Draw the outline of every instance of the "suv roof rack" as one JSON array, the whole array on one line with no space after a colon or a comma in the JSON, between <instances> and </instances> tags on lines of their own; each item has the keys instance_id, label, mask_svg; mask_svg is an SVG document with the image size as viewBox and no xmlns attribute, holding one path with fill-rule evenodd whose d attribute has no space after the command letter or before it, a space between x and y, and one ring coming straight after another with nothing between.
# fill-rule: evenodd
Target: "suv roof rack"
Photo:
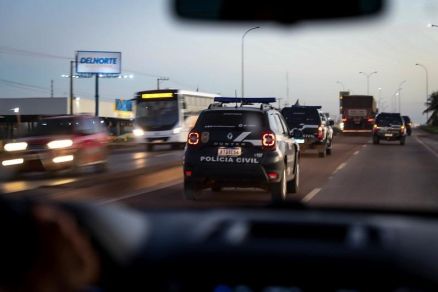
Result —
<instances>
[{"instance_id":1,"label":"suv roof rack","mask_svg":"<svg viewBox=\"0 0 438 292\"><path fill-rule=\"evenodd\" d=\"M322 106L314 106L298 105L293 105L290 107L295 108L309 108L322 109Z\"/></svg>"},{"instance_id":2,"label":"suv roof rack","mask_svg":"<svg viewBox=\"0 0 438 292\"><path fill-rule=\"evenodd\" d=\"M255 103L268 104L276 102L276 98L274 97L265 97L249 98L229 97L215 97L214 100L215 102L226 103L241 103L241 105L246 105Z\"/></svg>"}]
</instances>

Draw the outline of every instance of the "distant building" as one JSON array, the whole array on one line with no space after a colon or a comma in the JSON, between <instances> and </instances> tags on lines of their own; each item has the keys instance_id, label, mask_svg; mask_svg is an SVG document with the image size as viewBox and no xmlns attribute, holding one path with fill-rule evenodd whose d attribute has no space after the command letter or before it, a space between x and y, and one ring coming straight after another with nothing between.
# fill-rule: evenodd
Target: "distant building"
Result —
<instances>
[{"instance_id":1,"label":"distant building","mask_svg":"<svg viewBox=\"0 0 438 292\"><path fill-rule=\"evenodd\" d=\"M25 133L33 127L36 121L42 117L60 115L65 115L70 113L69 98L65 97L56 97L52 98L42 97L34 97L30 98L0 98L0 139L12 138L17 136L17 132ZM111 127L110 131L116 135L119 135L126 131L122 130L131 124L134 117L133 111L118 111L115 106L115 102L105 101L99 101L99 116ZM76 97L73 102L73 114L90 114L94 115L95 109L95 103L94 99Z\"/></svg>"}]
</instances>

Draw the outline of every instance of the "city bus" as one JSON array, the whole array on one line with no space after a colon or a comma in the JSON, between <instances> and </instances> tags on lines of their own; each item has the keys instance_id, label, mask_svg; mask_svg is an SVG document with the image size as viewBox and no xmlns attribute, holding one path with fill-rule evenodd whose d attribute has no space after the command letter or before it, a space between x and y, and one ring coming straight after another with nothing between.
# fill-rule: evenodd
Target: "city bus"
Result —
<instances>
[{"instance_id":1,"label":"city bus","mask_svg":"<svg viewBox=\"0 0 438 292\"><path fill-rule=\"evenodd\" d=\"M218 94L206 93L175 89L168 89L164 90L150 90L137 92L134 99L135 103L135 114L133 134L137 142L145 143L147 151L152 151L155 145L171 145L173 149L181 148L185 145L188 133L194 125L200 112L205 109L213 102L214 98L219 96Z\"/></svg>"}]
</instances>

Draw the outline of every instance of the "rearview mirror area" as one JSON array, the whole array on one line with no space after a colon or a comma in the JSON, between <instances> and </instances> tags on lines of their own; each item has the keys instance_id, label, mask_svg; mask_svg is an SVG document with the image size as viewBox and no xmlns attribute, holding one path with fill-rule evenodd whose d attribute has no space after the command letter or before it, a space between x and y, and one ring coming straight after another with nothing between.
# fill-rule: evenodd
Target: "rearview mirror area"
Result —
<instances>
[{"instance_id":1,"label":"rearview mirror area","mask_svg":"<svg viewBox=\"0 0 438 292\"><path fill-rule=\"evenodd\" d=\"M295 1L273 0L269 1L261 0L174 0L174 11L178 17L191 20L217 21L215 22L228 21L272 21L286 24L290 24L305 20L317 20L345 18L354 18L368 16L377 15L384 10L384 0L350 0L328 1Z\"/></svg>"}]
</instances>

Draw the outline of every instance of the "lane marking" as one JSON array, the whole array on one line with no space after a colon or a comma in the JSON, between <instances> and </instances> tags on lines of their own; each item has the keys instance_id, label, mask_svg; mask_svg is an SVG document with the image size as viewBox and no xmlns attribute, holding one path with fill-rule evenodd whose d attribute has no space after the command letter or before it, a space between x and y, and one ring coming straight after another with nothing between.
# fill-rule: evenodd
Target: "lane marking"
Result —
<instances>
[{"instance_id":1,"label":"lane marking","mask_svg":"<svg viewBox=\"0 0 438 292\"><path fill-rule=\"evenodd\" d=\"M146 190L141 190L134 193L129 194L115 198L100 201L98 204L101 205L108 204L120 201L139 196L143 195L157 191L167 188L175 186L183 183L183 179L180 179L175 181L163 184L160 184L154 187L150 188Z\"/></svg>"},{"instance_id":2,"label":"lane marking","mask_svg":"<svg viewBox=\"0 0 438 292\"><path fill-rule=\"evenodd\" d=\"M358 150L354 152L353 155L355 155L359 154L360 151Z\"/></svg>"},{"instance_id":3,"label":"lane marking","mask_svg":"<svg viewBox=\"0 0 438 292\"><path fill-rule=\"evenodd\" d=\"M333 172L332 175L336 174L337 172L344 168L347 164L347 162L345 162L341 163Z\"/></svg>"},{"instance_id":4,"label":"lane marking","mask_svg":"<svg viewBox=\"0 0 438 292\"><path fill-rule=\"evenodd\" d=\"M304 202L308 202L318 194L321 190L321 188L316 188L314 189L307 194L302 200Z\"/></svg>"},{"instance_id":5,"label":"lane marking","mask_svg":"<svg viewBox=\"0 0 438 292\"><path fill-rule=\"evenodd\" d=\"M415 135L415 139L423 146L438 159L438 153L429 146L422 141L416 136Z\"/></svg>"}]
</instances>

